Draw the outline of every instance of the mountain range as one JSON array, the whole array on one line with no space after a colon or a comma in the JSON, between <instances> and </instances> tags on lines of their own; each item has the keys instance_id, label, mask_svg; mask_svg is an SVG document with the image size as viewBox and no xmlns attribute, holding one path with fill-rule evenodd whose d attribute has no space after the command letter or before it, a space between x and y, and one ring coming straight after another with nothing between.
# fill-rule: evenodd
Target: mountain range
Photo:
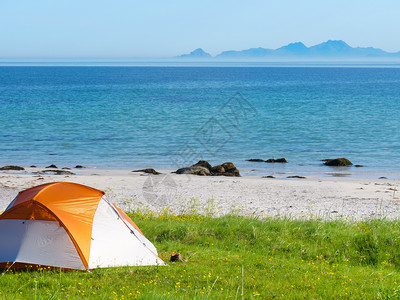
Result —
<instances>
[{"instance_id":1,"label":"mountain range","mask_svg":"<svg viewBox=\"0 0 400 300\"><path fill-rule=\"evenodd\" d=\"M368 47L352 47L342 40L328 40L328 41L309 47L300 42L291 43L276 49L256 48L252 48L238 51L236 50L232 50L224 51L214 57L216 58L227 59L256 58L396 58L400 58L400 51L395 53L390 53L378 48ZM178 58L197 58L195 59L213 58L211 55L200 48L198 48L190 53L178 56Z\"/></svg>"}]
</instances>

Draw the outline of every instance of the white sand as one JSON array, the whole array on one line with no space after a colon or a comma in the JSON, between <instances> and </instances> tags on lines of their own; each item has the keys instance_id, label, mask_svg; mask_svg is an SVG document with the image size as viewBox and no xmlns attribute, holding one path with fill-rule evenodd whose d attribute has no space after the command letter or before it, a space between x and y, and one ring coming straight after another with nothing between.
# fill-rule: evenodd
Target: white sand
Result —
<instances>
[{"instance_id":1,"label":"white sand","mask_svg":"<svg viewBox=\"0 0 400 300\"><path fill-rule=\"evenodd\" d=\"M217 215L233 212L246 215L253 214L260 216L287 216L298 218L320 217L326 219L342 217L352 219L385 218L396 218L400 216L400 180L377 179L373 180L354 178L330 177L299 179L289 179L281 178L271 179L258 176L250 176L237 178L227 177L203 177L199 176L170 174L164 170L165 175L150 175L121 170L73 169L74 175L69 176L59 175L34 175L30 172L39 170L28 168L27 172L5 171L0 172L0 211L4 210L20 190L44 183L58 181L69 181L87 185L103 190L107 193L108 199L114 202L126 211L151 209L158 210L168 207L176 212L183 211L196 211L204 213L211 212Z\"/></svg>"}]
</instances>

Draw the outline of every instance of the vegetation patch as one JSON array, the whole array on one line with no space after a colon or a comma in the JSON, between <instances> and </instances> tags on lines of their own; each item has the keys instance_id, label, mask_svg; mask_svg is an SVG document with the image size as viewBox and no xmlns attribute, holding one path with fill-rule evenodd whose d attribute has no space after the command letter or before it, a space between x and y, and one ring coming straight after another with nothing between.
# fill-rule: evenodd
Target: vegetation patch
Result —
<instances>
[{"instance_id":1,"label":"vegetation patch","mask_svg":"<svg viewBox=\"0 0 400 300\"><path fill-rule=\"evenodd\" d=\"M265 299L280 298L284 299L389 298L398 298L400 287L400 222L396 220L345 221L297 220L286 218L261 219L232 215L217 217L200 215L195 212L177 215L165 211L157 214L136 212L129 215L158 249L160 258L168 261L172 253L180 253L187 262L175 262L166 267L129 267L96 269L89 273L85 272L41 269L37 271L5 271L0 278L0 299L59 299L84 297L90 299L123 299L128 298L151 299Z\"/></svg>"}]
</instances>

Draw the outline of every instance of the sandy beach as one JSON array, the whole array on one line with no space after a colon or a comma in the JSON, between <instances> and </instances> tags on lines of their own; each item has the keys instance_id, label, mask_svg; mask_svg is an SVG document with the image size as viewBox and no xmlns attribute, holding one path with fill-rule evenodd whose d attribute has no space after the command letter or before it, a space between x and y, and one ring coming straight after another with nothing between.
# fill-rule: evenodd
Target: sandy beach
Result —
<instances>
[{"instance_id":1,"label":"sandy beach","mask_svg":"<svg viewBox=\"0 0 400 300\"><path fill-rule=\"evenodd\" d=\"M353 219L388 218L392 219L400 216L399 180L351 178L347 177L309 177L305 179L267 178L260 176L229 177L221 176L203 176L171 174L169 170L163 170L161 175L152 175L132 172L127 170L73 169L74 175L53 175L33 174L40 169L34 168L28 168L24 171L1 171L0 176L0 211L4 210L17 194L24 189L48 182L67 181L83 184L105 191L109 200L115 203L126 211L160 211L167 209L177 213L182 212L189 212L210 213L217 216L229 213L235 213L245 215L256 215L262 217L284 216L294 218L314 218L333 219L338 218Z\"/></svg>"}]
</instances>

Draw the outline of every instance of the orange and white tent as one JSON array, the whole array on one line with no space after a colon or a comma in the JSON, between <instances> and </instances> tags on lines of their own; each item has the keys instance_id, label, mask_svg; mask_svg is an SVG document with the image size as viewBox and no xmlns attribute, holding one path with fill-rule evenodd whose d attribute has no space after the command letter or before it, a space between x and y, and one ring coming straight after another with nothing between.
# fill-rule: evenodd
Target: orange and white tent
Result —
<instances>
[{"instance_id":1,"label":"orange and white tent","mask_svg":"<svg viewBox=\"0 0 400 300\"><path fill-rule=\"evenodd\" d=\"M153 244L147 239L133 221L114 204L108 202L102 191L82 185L68 182L58 182L40 185L21 192L17 196L0 216L0 268L23 268L31 266L44 266L88 270L99 267L162 265L166 265L157 255L157 251Z\"/></svg>"}]
</instances>

